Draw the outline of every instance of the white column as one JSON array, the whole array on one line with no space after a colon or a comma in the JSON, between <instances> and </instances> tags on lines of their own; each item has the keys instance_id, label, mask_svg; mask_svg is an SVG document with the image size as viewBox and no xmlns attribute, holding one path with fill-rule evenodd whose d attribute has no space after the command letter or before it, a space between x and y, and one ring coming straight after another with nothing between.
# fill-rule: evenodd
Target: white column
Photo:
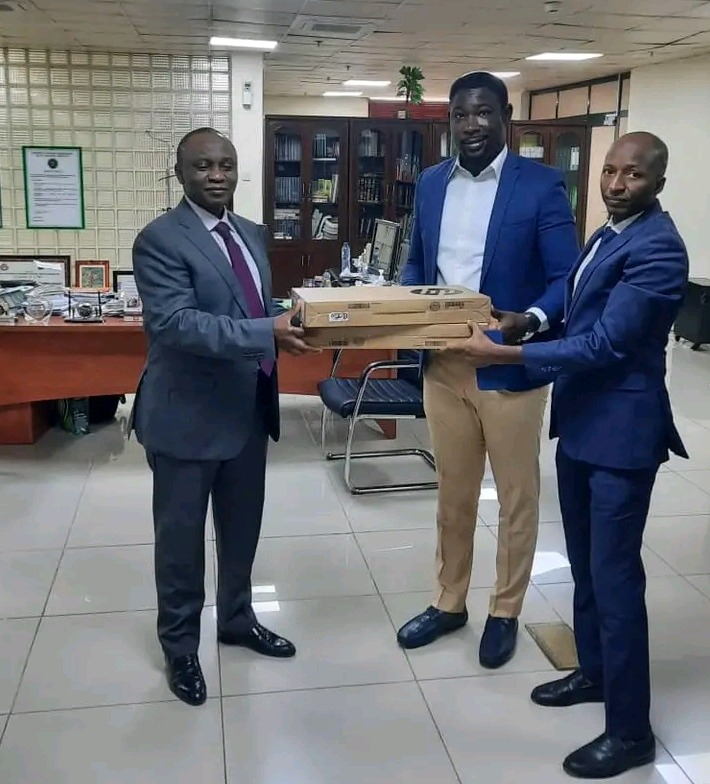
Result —
<instances>
[{"instance_id":1,"label":"white column","mask_svg":"<svg viewBox=\"0 0 710 784\"><path fill-rule=\"evenodd\" d=\"M254 221L263 222L263 184L264 141L263 84L263 57L262 53L240 52L232 54L232 140L237 151L239 164L239 183L235 197L235 211ZM251 83L251 106L244 106L244 88L247 83Z\"/></svg>"}]
</instances>

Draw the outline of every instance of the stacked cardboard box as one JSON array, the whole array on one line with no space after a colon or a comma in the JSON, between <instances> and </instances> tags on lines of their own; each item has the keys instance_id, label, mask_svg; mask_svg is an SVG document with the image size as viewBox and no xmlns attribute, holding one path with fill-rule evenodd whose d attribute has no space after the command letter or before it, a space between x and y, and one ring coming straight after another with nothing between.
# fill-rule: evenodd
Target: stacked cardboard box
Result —
<instances>
[{"instance_id":1,"label":"stacked cardboard box","mask_svg":"<svg viewBox=\"0 0 710 784\"><path fill-rule=\"evenodd\" d=\"M294 303L300 301L303 307L302 318L306 341L311 345L324 348L439 349L455 346L465 341L470 335L469 321L487 326L490 319L491 302L487 296L472 292L462 287L416 286L358 286L337 288L301 288L292 290Z\"/></svg>"}]
</instances>

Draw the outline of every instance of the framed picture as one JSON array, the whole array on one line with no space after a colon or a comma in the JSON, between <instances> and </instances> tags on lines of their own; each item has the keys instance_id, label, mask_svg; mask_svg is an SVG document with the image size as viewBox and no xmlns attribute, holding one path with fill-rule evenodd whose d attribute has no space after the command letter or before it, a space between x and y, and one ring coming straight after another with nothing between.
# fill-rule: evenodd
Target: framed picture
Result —
<instances>
[{"instance_id":1,"label":"framed picture","mask_svg":"<svg viewBox=\"0 0 710 784\"><path fill-rule=\"evenodd\" d=\"M71 257L68 255L45 255L41 254L27 255L16 255L0 255L0 271L5 272L9 272L13 266L26 270L28 262L37 261L46 263L59 264L63 265L64 269L64 285L68 288L71 284Z\"/></svg>"},{"instance_id":2,"label":"framed picture","mask_svg":"<svg viewBox=\"0 0 710 784\"><path fill-rule=\"evenodd\" d=\"M120 294L122 290L135 291L136 287L133 271L131 270L120 270L114 270L112 274L113 284L113 289L116 294Z\"/></svg>"},{"instance_id":3,"label":"framed picture","mask_svg":"<svg viewBox=\"0 0 710 784\"><path fill-rule=\"evenodd\" d=\"M27 228L38 229L85 229L85 215L82 149L78 147L67 147L53 146L45 147L23 146L22 151L26 217Z\"/></svg>"},{"instance_id":4,"label":"framed picture","mask_svg":"<svg viewBox=\"0 0 710 784\"><path fill-rule=\"evenodd\" d=\"M75 264L75 286L80 289L109 290L110 264L108 260L77 260Z\"/></svg>"}]
</instances>

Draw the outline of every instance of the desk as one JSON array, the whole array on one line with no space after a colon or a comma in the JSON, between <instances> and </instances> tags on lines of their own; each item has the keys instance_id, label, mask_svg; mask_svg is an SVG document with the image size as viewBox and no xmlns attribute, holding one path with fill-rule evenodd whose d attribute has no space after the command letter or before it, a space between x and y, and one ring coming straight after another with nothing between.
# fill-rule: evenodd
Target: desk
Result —
<instances>
[{"instance_id":1,"label":"desk","mask_svg":"<svg viewBox=\"0 0 710 784\"><path fill-rule=\"evenodd\" d=\"M52 401L63 398L129 394L135 391L145 360L147 344L142 325L113 318L98 324L72 324L54 317L47 326L31 325L21 322L14 325L0 325L0 444L32 444L47 430ZM329 350L302 357L281 356L278 362L280 391L286 394L317 395L317 383L330 375L334 353ZM339 370L342 375L356 376L372 361L391 358L394 352L371 350L345 351ZM397 434L392 422L382 422L381 426L388 437L392 438Z\"/></svg>"}]
</instances>

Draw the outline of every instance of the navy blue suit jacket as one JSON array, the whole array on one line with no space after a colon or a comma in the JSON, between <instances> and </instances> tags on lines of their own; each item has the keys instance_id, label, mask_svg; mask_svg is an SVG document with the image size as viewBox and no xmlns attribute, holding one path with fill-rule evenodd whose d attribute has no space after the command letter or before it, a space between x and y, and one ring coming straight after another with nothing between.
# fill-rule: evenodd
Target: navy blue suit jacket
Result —
<instances>
[{"instance_id":1,"label":"navy blue suit jacket","mask_svg":"<svg viewBox=\"0 0 710 784\"><path fill-rule=\"evenodd\" d=\"M562 338L545 344L525 345L523 351L525 365L556 377L552 400L551 438L559 437L561 446L570 458L615 469L636 469L652 467L668 459L668 451L688 457L674 424L665 380L667 339L682 302L688 275L687 250L670 216L657 204L618 235L603 245L585 270L573 291L575 272L599 236L599 231L591 238L567 281L566 321Z\"/></svg>"},{"instance_id":2,"label":"navy blue suit jacket","mask_svg":"<svg viewBox=\"0 0 710 784\"><path fill-rule=\"evenodd\" d=\"M566 277L578 254L579 248L573 216L560 172L520 156L510 151L503 166L486 239L480 291L490 297L494 306L502 310L521 312L536 306L546 313L551 329L534 340L547 340L555 336L563 317ZM438 277L437 265L440 229L447 187L456 161L447 160L424 171L418 180L409 258L402 275L402 285L436 285ZM477 372L479 388L521 391L543 385L546 381L529 373L521 366L480 368Z\"/></svg>"}]
</instances>

